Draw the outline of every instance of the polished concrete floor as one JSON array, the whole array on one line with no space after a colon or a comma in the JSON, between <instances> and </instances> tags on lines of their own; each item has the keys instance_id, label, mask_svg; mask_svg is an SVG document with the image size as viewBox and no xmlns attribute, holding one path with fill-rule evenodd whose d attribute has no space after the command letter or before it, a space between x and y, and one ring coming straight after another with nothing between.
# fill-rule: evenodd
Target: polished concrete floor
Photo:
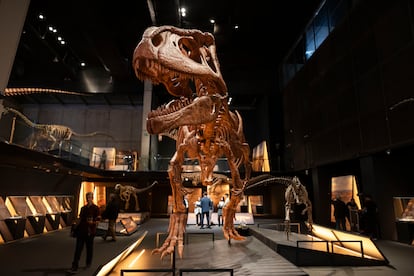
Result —
<instances>
[{"instance_id":1,"label":"polished concrete floor","mask_svg":"<svg viewBox=\"0 0 414 276\"><path fill-rule=\"evenodd\" d=\"M84 268L85 251L82 256L78 275L96 275L100 268L122 252L141 237L145 236L141 244L137 246L129 257L114 267L108 275L120 275L120 269L128 270L137 269L169 269L175 266L176 276L180 269L210 269L219 268L232 269L235 275L353 275L365 275L385 276L392 275L414 275L414 247L396 242L385 240L374 241L390 263L384 266L350 267L345 266L301 267L296 266L274 251L253 236L247 236L245 241L233 241L229 243L225 240L219 227L214 226L210 229L201 229L194 225L188 225L186 230L187 236L182 260L177 255L174 260L168 256L162 259L157 255L152 255L151 251L156 247L157 236L162 241L168 228L168 219L158 219L153 218L139 226L136 232L128 236L119 236L116 242L104 241L98 236L95 241L93 265L89 269ZM70 267L73 255L75 240L69 236L69 228L64 229L11 242L0 244L0 275L15 276L23 275L36 276L68 275L67 271ZM213 273L183 272L183 275L229 275L228 272ZM123 275L171 275L171 273L134 273L130 272ZM265 219L255 220L255 224L248 227L255 228L257 223L266 223Z\"/></svg>"}]
</instances>

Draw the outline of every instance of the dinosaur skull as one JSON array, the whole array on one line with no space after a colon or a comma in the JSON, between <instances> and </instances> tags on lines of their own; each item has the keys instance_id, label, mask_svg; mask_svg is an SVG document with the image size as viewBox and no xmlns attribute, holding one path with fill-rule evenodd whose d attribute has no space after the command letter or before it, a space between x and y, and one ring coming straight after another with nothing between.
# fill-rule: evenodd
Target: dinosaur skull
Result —
<instances>
[{"instance_id":1,"label":"dinosaur skull","mask_svg":"<svg viewBox=\"0 0 414 276\"><path fill-rule=\"evenodd\" d=\"M149 113L147 123L147 129L150 134L158 134L185 125L195 125L213 121L217 116L220 109L227 96L227 89L221 74L215 46L214 37L209 33L203 33L198 30L192 30L182 29L171 26L163 26L161 27L150 27L145 31L141 40L135 49L133 59L133 66L137 77L142 80L149 80L155 84L163 84L170 94L180 98Z\"/></svg>"},{"instance_id":2,"label":"dinosaur skull","mask_svg":"<svg viewBox=\"0 0 414 276\"><path fill-rule=\"evenodd\" d=\"M219 64L216 52L214 37L209 33L203 33L198 30L191 30L181 29L171 26L164 26L160 27L149 27L144 33L142 39L137 46L134 52L133 59L133 66L137 77L142 80L149 79L155 84L161 83L164 84L169 93L175 96L182 96L190 98L193 92L189 85L190 81L200 82L196 92L199 96L207 88L202 88L207 85L209 89L214 89L213 93L217 93L225 94L227 90L219 68Z\"/></svg>"}]
</instances>

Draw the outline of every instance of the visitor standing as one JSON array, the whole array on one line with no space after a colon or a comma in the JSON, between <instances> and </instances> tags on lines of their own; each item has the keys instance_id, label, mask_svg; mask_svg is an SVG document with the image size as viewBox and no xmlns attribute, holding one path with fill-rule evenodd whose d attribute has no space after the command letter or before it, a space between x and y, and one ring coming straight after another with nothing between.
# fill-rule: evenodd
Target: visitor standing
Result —
<instances>
[{"instance_id":1,"label":"visitor standing","mask_svg":"<svg viewBox=\"0 0 414 276\"><path fill-rule=\"evenodd\" d=\"M79 265L79 262L81 255L84 246L86 246L86 268L89 268L91 266L93 255L93 248L94 238L96 234L97 225L100 219L100 212L99 208L93 201L94 196L92 192L88 192L86 195L86 204L81 208L78 220L77 232L75 250L72 266L70 273L77 273Z\"/></svg>"},{"instance_id":2,"label":"visitor standing","mask_svg":"<svg viewBox=\"0 0 414 276\"><path fill-rule=\"evenodd\" d=\"M200 229L203 229L204 227L204 218L206 218L206 224L207 228L211 228L210 223L210 217L209 217L212 206L213 205L211 200L208 196L206 191L205 193L204 191L203 196L200 201L201 205L202 212L201 221L201 225Z\"/></svg>"},{"instance_id":3,"label":"visitor standing","mask_svg":"<svg viewBox=\"0 0 414 276\"><path fill-rule=\"evenodd\" d=\"M196 219L196 225L199 226L200 226L201 222L201 218L202 214L201 203L200 198L199 196L196 202L195 200L195 205L194 212Z\"/></svg>"},{"instance_id":4,"label":"visitor standing","mask_svg":"<svg viewBox=\"0 0 414 276\"><path fill-rule=\"evenodd\" d=\"M108 228L106 232L102 237L105 241L108 236L109 236L113 237L111 241L116 241L116 222L120 209L119 203L114 193L111 193L109 202L107 204L102 216L103 219L108 219Z\"/></svg>"},{"instance_id":5,"label":"visitor standing","mask_svg":"<svg viewBox=\"0 0 414 276\"><path fill-rule=\"evenodd\" d=\"M363 233L369 236L374 239L378 238L379 235L378 222L377 216L378 214L377 204L376 203L370 195L365 195L364 202L364 207L362 211L363 231Z\"/></svg>"},{"instance_id":6,"label":"visitor standing","mask_svg":"<svg viewBox=\"0 0 414 276\"><path fill-rule=\"evenodd\" d=\"M211 203L209 213L209 223L208 225L210 229L211 225L213 225L212 219L212 215L214 211L214 204L212 200L211 199L210 195L208 195L209 200L210 198Z\"/></svg>"},{"instance_id":7,"label":"visitor standing","mask_svg":"<svg viewBox=\"0 0 414 276\"><path fill-rule=\"evenodd\" d=\"M225 207L229 204L230 200L229 195L228 193L225 193L225 202L224 207Z\"/></svg>"},{"instance_id":8,"label":"visitor standing","mask_svg":"<svg viewBox=\"0 0 414 276\"><path fill-rule=\"evenodd\" d=\"M188 195L184 195L183 199L183 203L185 207L186 211L186 212L188 215L189 207Z\"/></svg>"},{"instance_id":9,"label":"visitor standing","mask_svg":"<svg viewBox=\"0 0 414 276\"><path fill-rule=\"evenodd\" d=\"M351 231L358 231L358 206L356 203L354 198L352 197L350 201L346 203L347 209L348 207L348 213L347 211L346 216L350 225L351 229Z\"/></svg>"},{"instance_id":10,"label":"visitor standing","mask_svg":"<svg viewBox=\"0 0 414 276\"><path fill-rule=\"evenodd\" d=\"M223 225L223 208L225 204L225 200L222 196L218 204L217 205L217 209L218 209L217 213L218 221L218 225L219 227Z\"/></svg>"},{"instance_id":11,"label":"visitor standing","mask_svg":"<svg viewBox=\"0 0 414 276\"><path fill-rule=\"evenodd\" d=\"M106 150L103 150L101 154L100 163L98 167L99 168L103 168L104 170L106 169L106 165L107 157Z\"/></svg>"},{"instance_id":12,"label":"visitor standing","mask_svg":"<svg viewBox=\"0 0 414 276\"><path fill-rule=\"evenodd\" d=\"M346 205L341 199L339 195L337 195L335 199L336 200L332 200L332 204L334 207L335 227L336 229L346 231L346 216L348 211L349 213L348 209Z\"/></svg>"}]
</instances>

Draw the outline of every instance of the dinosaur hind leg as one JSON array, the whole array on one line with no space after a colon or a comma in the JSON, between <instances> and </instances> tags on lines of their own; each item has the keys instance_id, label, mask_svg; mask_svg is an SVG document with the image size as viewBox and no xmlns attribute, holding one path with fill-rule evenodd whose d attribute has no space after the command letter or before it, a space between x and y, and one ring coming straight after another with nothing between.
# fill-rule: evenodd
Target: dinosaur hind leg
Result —
<instances>
[{"instance_id":1,"label":"dinosaur hind leg","mask_svg":"<svg viewBox=\"0 0 414 276\"><path fill-rule=\"evenodd\" d=\"M290 221L290 220L291 204L287 202L285 205L285 221Z\"/></svg>"}]
</instances>

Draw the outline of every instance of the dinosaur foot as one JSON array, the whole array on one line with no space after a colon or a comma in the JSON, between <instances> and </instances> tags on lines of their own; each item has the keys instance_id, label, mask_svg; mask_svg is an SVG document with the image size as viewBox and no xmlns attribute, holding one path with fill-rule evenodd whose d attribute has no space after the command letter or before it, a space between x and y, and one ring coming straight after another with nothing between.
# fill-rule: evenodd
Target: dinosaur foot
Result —
<instances>
[{"instance_id":1,"label":"dinosaur foot","mask_svg":"<svg viewBox=\"0 0 414 276\"><path fill-rule=\"evenodd\" d=\"M164 257L173 253L177 246L177 252L179 257L182 258L183 250L184 246L183 243L183 239L186 227L188 217L187 213L174 213L170 215L169 227L168 232L168 236L165 241L160 247L153 250L151 254L159 254L162 256L159 258L163 259Z\"/></svg>"},{"instance_id":2,"label":"dinosaur foot","mask_svg":"<svg viewBox=\"0 0 414 276\"><path fill-rule=\"evenodd\" d=\"M229 243L231 239L235 240L239 240L240 241L245 240L245 237L240 235L238 231L233 227L235 226L232 226L228 227L223 227L223 232L225 239L229 241Z\"/></svg>"},{"instance_id":3,"label":"dinosaur foot","mask_svg":"<svg viewBox=\"0 0 414 276\"><path fill-rule=\"evenodd\" d=\"M227 208L223 209L224 218L223 233L226 240L230 241L231 239L238 240L245 240L245 237L240 235L238 231L236 230L234 225L235 213L235 209Z\"/></svg>"}]
</instances>

